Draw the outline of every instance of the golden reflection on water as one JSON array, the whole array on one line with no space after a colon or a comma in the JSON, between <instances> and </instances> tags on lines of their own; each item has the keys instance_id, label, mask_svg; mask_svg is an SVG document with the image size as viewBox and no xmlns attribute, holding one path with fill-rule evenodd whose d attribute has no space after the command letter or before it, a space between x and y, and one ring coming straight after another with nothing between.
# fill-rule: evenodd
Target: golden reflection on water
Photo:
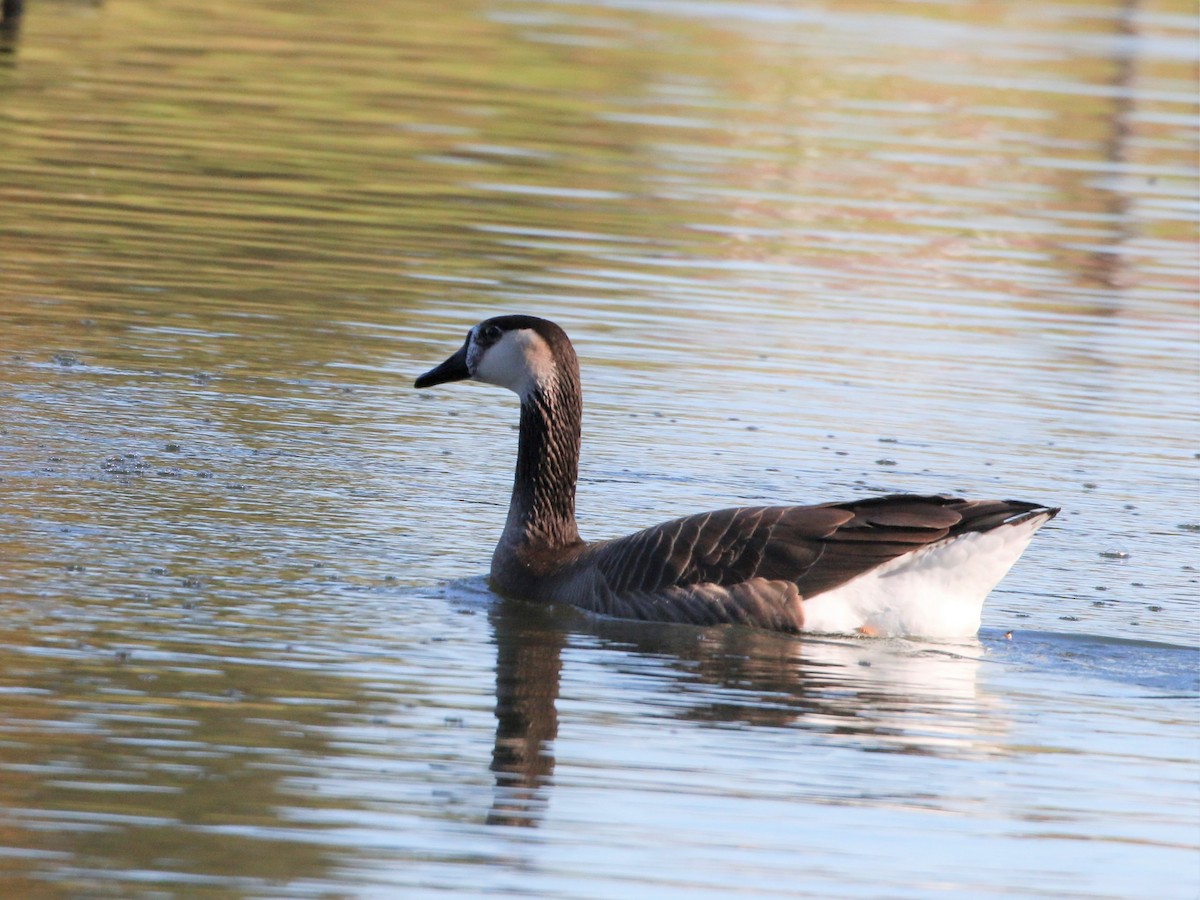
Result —
<instances>
[{"instance_id":1,"label":"golden reflection on water","mask_svg":"<svg viewBox=\"0 0 1200 900\"><path fill-rule=\"evenodd\" d=\"M320 847L301 841L272 840L266 830L254 837L205 831L210 824L264 829L279 823L278 808L291 798L282 786L300 759L315 759L328 750L320 732L330 726L332 712L344 715L362 711L364 703L321 672L243 664L210 656L209 665L197 665L199 655L173 665L140 659L141 653L106 648L103 630L70 646L24 648L28 636L10 631L3 635L2 668L5 674L4 766L0 779L0 804L6 811L5 846L30 849L66 863L59 886L65 893L88 892L105 870L151 871L172 860L171 868L198 874L234 872L256 879L312 877L327 872ZM9 866L18 876L24 866L10 858Z\"/></svg>"},{"instance_id":2,"label":"golden reflection on water","mask_svg":"<svg viewBox=\"0 0 1200 900\"><path fill-rule=\"evenodd\" d=\"M1010 303L1025 297L1075 310L1080 293L1144 289L1190 292L1189 274L1126 266L1124 253L1169 252L1155 242L1191 240L1195 227L1161 193L1190 183L1189 60L1176 58L1171 20L1116 7L1111 19L983 3L954 14L937 5L900 18L868 3L826 14L780 7L768 41L749 21L633 16L615 10L524 16L519 6L350 4L325 17L244 5L124 4L28 18L18 66L7 75L5 158L20 178L5 187L6 252L21 262L7 274L11 294L93 304L105 296L174 318L189 307L202 326L249 325L243 317L350 307L401 311L425 307L441 292L455 305L469 299L474 285L515 286L539 274L592 260L571 241L507 240L477 226L596 232L602 245L626 237L687 258L783 261L851 278L900 261L926 278L928 258L948 289L1002 287ZM850 49L870 53L870 63L843 65ZM1135 231L1123 219L1130 203L1138 205ZM1166 53L1138 56L1138 41Z\"/></svg>"},{"instance_id":3,"label":"golden reflection on water","mask_svg":"<svg viewBox=\"0 0 1200 900\"><path fill-rule=\"evenodd\" d=\"M528 309L561 318L579 340L589 395L583 513L598 537L707 505L872 489L1005 490L1063 503L1062 524L990 606L995 624L1187 642L1194 637L1193 533L1178 500L1194 445L1195 125L1193 11L1182 3L1040 4L353 3L328 6L173 2L36 3L0 49L0 600L0 880L14 897L209 888L233 896L412 888L479 889L478 869L521 875L530 895L600 882L642 845L661 851L639 869L647 886L692 890L696 855L711 887L768 892L796 876L795 846L839 844L805 872L814 890L932 884L1027 894L1049 875L1107 897L1176 869L1192 812L1178 805L1184 722L1162 700L1045 683L1071 655L1097 657L1098 647L1070 645L1034 676L997 675L997 646L928 647L597 623L427 588L481 571L504 513L513 410L482 390L451 397L407 392L411 377L491 309ZM1055 818L1056 857L1024 864L1039 817ZM846 847L883 832L964 850L950 860L880 836L859 855ZM1098 819L1111 824L1111 865L1098 867L1088 847ZM1175 677L1136 683L1160 692L1192 690ZM712 821L737 823L737 835L698 831ZM682 857L660 850L669 829Z\"/></svg>"}]
</instances>

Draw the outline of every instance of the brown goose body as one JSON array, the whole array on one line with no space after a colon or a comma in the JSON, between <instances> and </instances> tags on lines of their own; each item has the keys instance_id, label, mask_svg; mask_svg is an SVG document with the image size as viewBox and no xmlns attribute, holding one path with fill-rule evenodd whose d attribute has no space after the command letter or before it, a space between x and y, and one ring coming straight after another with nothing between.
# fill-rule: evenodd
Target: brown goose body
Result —
<instances>
[{"instance_id":1,"label":"brown goose body","mask_svg":"<svg viewBox=\"0 0 1200 900\"><path fill-rule=\"evenodd\" d=\"M518 456L508 518L490 566L492 586L507 595L540 602L566 602L594 613L615 617L709 625L737 623L777 630L961 636L977 632L984 599L1023 551L1034 531L1057 513L1058 509L1013 500L967 500L946 496L894 495L817 505L732 508L679 518L618 539L585 544L579 535L574 514L582 403L577 357L567 335L550 321L529 316L501 316L474 326L459 352L417 380L417 388L470 378L510 388L522 398Z\"/></svg>"}]
</instances>

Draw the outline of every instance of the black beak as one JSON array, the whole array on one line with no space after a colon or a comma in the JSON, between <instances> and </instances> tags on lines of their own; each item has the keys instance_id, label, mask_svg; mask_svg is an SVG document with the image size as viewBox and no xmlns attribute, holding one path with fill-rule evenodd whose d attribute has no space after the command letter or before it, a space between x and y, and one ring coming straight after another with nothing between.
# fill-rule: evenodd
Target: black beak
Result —
<instances>
[{"instance_id":1,"label":"black beak","mask_svg":"<svg viewBox=\"0 0 1200 900\"><path fill-rule=\"evenodd\" d=\"M468 341L454 354L438 366L417 378L414 386L419 389L431 387L441 384L471 378L466 363Z\"/></svg>"}]
</instances>

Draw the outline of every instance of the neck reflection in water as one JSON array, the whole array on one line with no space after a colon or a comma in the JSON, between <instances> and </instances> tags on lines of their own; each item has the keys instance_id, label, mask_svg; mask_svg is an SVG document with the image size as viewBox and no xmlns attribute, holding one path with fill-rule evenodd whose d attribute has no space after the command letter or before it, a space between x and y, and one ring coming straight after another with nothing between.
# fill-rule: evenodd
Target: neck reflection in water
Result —
<instances>
[{"instance_id":1,"label":"neck reflection in water","mask_svg":"<svg viewBox=\"0 0 1200 900\"><path fill-rule=\"evenodd\" d=\"M558 730L556 703L559 690L562 648L566 642L566 631L554 623L557 610L513 600L500 600L493 606L490 617L497 649L496 684L496 735L491 768L496 778L496 794L487 824L532 826L538 824L546 803L545 793L554 771L553 743Z\"/></svg>"}]
</instances>

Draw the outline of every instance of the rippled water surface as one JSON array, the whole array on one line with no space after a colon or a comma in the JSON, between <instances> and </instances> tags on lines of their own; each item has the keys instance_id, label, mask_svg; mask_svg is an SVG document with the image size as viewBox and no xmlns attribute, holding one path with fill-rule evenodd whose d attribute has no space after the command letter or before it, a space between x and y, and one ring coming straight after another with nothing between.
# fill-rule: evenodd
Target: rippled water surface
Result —
<instances>
[{"instance_id":1,"label":"rippled water surface","mask_svg":"<svg viewBox=\"0 0 1200 900\"><path fill-rule=\"evenodd\" d=\"M1195 898L1200 892L1200 531L1195 9L1191 3L691 2L680 0L278 3L36 1L0 29L0 890L10 897L506 895L562 898L738 896ZM579 513L587 536L611 536L682 513L732 504L837 499L895 490L1021 497L1064 507L989 601L979 641L958 644L787 637L745 630L633 625L499 601L482 580L505 513L515 442L515 400L481 385L412 391L412 378L452 352L471 323L500 310L540 313L567 327L582 358L586 405Z\"/></svg>"}]
</instances>

